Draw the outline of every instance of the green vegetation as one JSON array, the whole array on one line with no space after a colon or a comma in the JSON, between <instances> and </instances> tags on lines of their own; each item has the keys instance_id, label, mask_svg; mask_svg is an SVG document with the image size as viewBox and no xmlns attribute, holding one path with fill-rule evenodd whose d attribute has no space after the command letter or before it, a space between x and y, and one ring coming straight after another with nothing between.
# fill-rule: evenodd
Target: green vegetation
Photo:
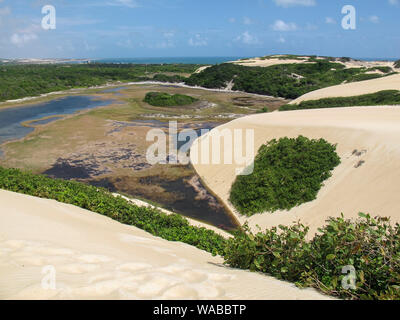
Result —
<instances>
[{"instance_id":1,"label":"green vegetation","mask_svg":"<svg viewBox=\"0 0 400 320\"><path fill-rule=\"evenodd\" d=\"M171 95L167 93L157 92L150 92L148 93L147 93L143 101L153 106L165 107L172 106L183 106L192 104L199 100L192 97L185 95L177 94Z\"/></svg>"},{"instance_id":2,"label":"green vegetation","mask_svg":"<svg viewBox=\"0 0 400 320\"><path fill-rule=\"evenodd\" d=\"M118 81L124 82L147 81L182 82L184 77L177 75L170 75L171 73L184 74L191 74L202 65L179 64L165 65L108 64L89 64L63 65L1 65L0 68L1 75L0 80L0 101L15 99L74 88L96 86Z\"/></svg>"},{"instance_id":3,"label":"green vegetation","mask_svg":"<svg viewBox=\"0 0 400 320\"><path fill-rule=\"evenodd\" d=\"M318 100L303 101L299 104L287 104L282 106L279 110L282 111L298 110L307 109L330 108L340 107L359 106L368 106L391 105L400 105L400 91L394 90L386 90L375 93L357 96L349 97L326 98Z\"/></svg>"},{"instance_id":4,"label":"green vegetation","mask_svg":"<svg viewBox=\"0 0 400 320\"><path fill-rule=\"evenodd\" d=\"M396 61L394 66L396 67L394 68L400 68L400 60L398 60Z\"/></svg>"},{"instance_id":5,"label":"green vegetation","mask_svg":"<svg viewBox=\"0 0 400 320\"><path fill-rule=\"evenodd\" d=\"M167 215L155 209L140 207L134 205L120 197L115 197L109 192L104 189L102 189L76 182L56 179L51 179L44 176L32 174L15 169L5 169L0 166L0 189L3 189L43 198L52 199L61 202L74 205L109 217L124 224L135 226L161 238L171 241L178 241L186 243L211 253L223 255L226 241L223 237L210 230L203 228L194 227L189 225L188 221L179 215Z\"/></svg>"},{"instance_id":6,"label":"green vegetation","mask_svg":"<svg viewBox=\"0 0 400 320\"><path fill-rule=\"evenodd\" d=\"M233 81L234 85L232 89L246 92L294 99L308 92L327 87L340 84L344 82L351 82L380 77L388 75L372 74L366 74L368 68L350 68L346 69L344 65L340 63L332 63L325 59L321 60L315 59L315 63L307 63L276 65L268 67L253 67L231 64L223 64L210 67L200 73L191 75L185 82L188 85L195 85L210 88L226 88L229 82Z\"/></svg>"},{"instance_id":7,"label":"green vegetation","mask_svg":"<svg viewBox=\"0 0 400 320\"><path fill-rule=\"evenodd\" d=\"M232 267L262 272L277 278L296 283L299 287L313 287L327 294L348 299L381 299L400 300L400 224L392 227L387 218L372 218L368 215L360 214L361 218L356 221L346 220L342 217L329 219L326 226L320 229L318 234L311 241L307 241L308 227L298 223L290 227L282 226L254 234L247 230L237 234L235 238L229 240L224 262ZM348 272L352 270L355 272L355 288L344 287L342 283L349 279Z\"/></svg>"},{"instance_id":8,"label":"green vegetation","mask_svg":"<svg viewBox=\"0 0 400 320\"><path fill-rule=\"evenodd\" d=\"M240 213L249 216L267 211L288 210L301 204L314 200L323 184L323 182L331 176L331 171L340 163L340 159L336 152L336 146L329 143L323 139L317 140L311 140L302 136L292 139L286 137L279 140L272 140L260 148L254 162L254 172L249 175L238 176L231 189L230 201Z\"/></svg>"},{"instance_id":9,"label":"green vegetation","mask_svg":"<svg viewBox=\"0 0 400 320\"><path fill-rule=\"evenodd\" d=\"M185 219L177 215L168 216L155 209L138 207L120 197L115 197L106 190L76 182L52 179L14 169L5 169L0 167L0 188L29 195L50 199L78 206L109 217L122 223L135 226L167 240L184 242L211 253L223 255L226 264L231 267L266 273L277 278L293 282L300 287L311 287L333 296L350 299L400 299L400 224L392 227L388 218L372 218L368 215L360 214L361 219L354 221L337 218L330 218L327 223L312 240L307 240L309 229L300 223L288 227L282 226L253 234L246 225L244 230L236 232L235 237L227 240L210 230L190 226ZM347 279L343 271L345 266L352 266L356 276L355 289L346 289L341 283Z\"/></svg>"}]
</instances>

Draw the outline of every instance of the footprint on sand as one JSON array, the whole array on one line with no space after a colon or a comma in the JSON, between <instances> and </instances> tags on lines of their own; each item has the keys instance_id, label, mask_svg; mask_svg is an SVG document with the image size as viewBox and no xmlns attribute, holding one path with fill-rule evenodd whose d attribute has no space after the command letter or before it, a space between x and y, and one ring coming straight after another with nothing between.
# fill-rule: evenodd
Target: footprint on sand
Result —
<instances>
[{"instance_id":1,"label":"footprint on sand","mask_svg":"<svg viewBox=\"0 0 400 320\"><path fill-rule=\"evenodd\" d=\"M69 274L81 274L94 271L100 268L100 265L94 264L82 264L76 263L78 264L70 264L61 266L56 269L59 270L61 272Z\"/></svg>"},{"instance_id":2,"label":"footprint on sand","mask_svg":"<svg viewBox=\"0 0 400 320\"><path fill-rule=\"evenodd\" d=\"M86 254L78 257L78 260L82 261L82 262L90 264L103 263L109 262L113 260L113 259L107 256L102 255L98 255Z\"/></svg>"},{"instance_id":3,"label":"footprint on sand","mask_svg":"<svg viewBox=\"0 0 400 320\"><path fill-rule=\"evenodd\" d=\"M179 299L191 300L195 300L199 298L197 291L193 288L183 284L181 284L166 290L162 296L162 299L173 300Z\"/></svg>"},{"instance_id":4,"label":"footprint on sand","mask_svg":"<svg viewBox=\"0 0 400 320\"><path fill-rule=\"evenodd\" d=\"M118 272L119 271L130 272L135 272L145 270L150 270L154 267L152 265L145 263L132 263L134 262L130 263L123 264L117 267Z\"/></svg>"},{"instance_id":5,"label":"footprint on sand","mask_svg":"<svg viewBox=\"0 0 400 320\"><path fill-rule=\"evenodd\" d=\"M159 297L163 291L169 288L178 284L178 281L173 279L169 279L165 277L166 276L161 274L158 276L153 274L153 278L146 283L142 284L137 293L141 298L148 298L154 299L155 297Z\"/></svg>"}]
</instances>

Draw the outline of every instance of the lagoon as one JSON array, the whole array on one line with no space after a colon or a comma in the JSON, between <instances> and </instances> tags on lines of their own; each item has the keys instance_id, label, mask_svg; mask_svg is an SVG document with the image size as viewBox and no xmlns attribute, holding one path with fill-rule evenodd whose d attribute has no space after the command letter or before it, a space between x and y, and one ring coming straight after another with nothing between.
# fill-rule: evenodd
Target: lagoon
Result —
<instances>
[{"instance_id":1,"label":"lagoon","mask_svg":"<svg viewBox=\"0 0 400 320\"><path fill-rule=\"evenodd\" d=\"M27 106L0 109L0 145L8 141L20 139L24 137L33 131L35 127L27 127L22 124L28 121L41 120L39 121L35 121L34 125L43 124L58 120L60 115L68 115L82 110L91 109L98 107L105 106L111 103L111 100L98 100L94 97L88 96L70 96L46 102ZM52 117L54 118L44 119L48 117Z\"/></svg>"}]
</instances>

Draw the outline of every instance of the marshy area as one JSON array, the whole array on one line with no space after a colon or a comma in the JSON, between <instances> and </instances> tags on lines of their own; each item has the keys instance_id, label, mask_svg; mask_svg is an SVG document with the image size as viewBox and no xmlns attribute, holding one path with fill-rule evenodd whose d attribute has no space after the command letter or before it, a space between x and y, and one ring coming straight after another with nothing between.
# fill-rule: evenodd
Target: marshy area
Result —
<instances>
[{"instance_id":1,"label":"marshy area","mask_svg":"<svg viewBox=\"0 0 400 320\"><path fill-rule=\"evenodd\" d=\"M2 166L25 169L54 178L79 181L120 193L129 197L143 200L149 203L226 230L232 230L238 227L237 221L219 200L207 190L192 167L186 164L149 164L146 159L146 151L153 142L146 141L146 134L153 129L161 129L168 135L169 121L178 121L178 131L190 129L201 135L204 129L210 130L223 123L239 117L254 113L265 107L276 109L287 101L272 98L236 93L213 92L204 90L152 84L133 85L96 90L90 89L82 95L65 96L53 100L17 107L0 109L0 148L4 153L0 161ZM148 91L158 91L173 94L186 94L195 98L196 102L190 105L173 107L155 107L142 101ZM186 142L179 142L178 149Z\"/></svg>"}]
</instances>

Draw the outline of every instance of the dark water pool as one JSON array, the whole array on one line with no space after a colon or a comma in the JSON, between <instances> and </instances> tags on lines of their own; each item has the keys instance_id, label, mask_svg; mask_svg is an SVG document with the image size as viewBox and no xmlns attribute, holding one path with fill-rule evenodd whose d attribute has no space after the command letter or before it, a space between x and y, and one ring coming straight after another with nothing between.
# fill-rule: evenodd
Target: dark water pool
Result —
<instances>
[{"instance_id":1,"label":"dark water pool","mask_svg":"<svg viewBox=\"0 0 400 320\"><path fill-rule=\"evenodd\" d=\"M29 127L25 127L21 124L27 121L38 120L51 116L71 114L81 110L90 109L110 104L112 100L95 100L95 98L90 96L71 96L62 98L38 104L21 107L0 109L0 145L5 142L22 138L34 130L34 128ZM39 122L35 122L35 124L42 124L51 122L57 120L57 118L51 118Z\"/></svg>"}]
</instances>

